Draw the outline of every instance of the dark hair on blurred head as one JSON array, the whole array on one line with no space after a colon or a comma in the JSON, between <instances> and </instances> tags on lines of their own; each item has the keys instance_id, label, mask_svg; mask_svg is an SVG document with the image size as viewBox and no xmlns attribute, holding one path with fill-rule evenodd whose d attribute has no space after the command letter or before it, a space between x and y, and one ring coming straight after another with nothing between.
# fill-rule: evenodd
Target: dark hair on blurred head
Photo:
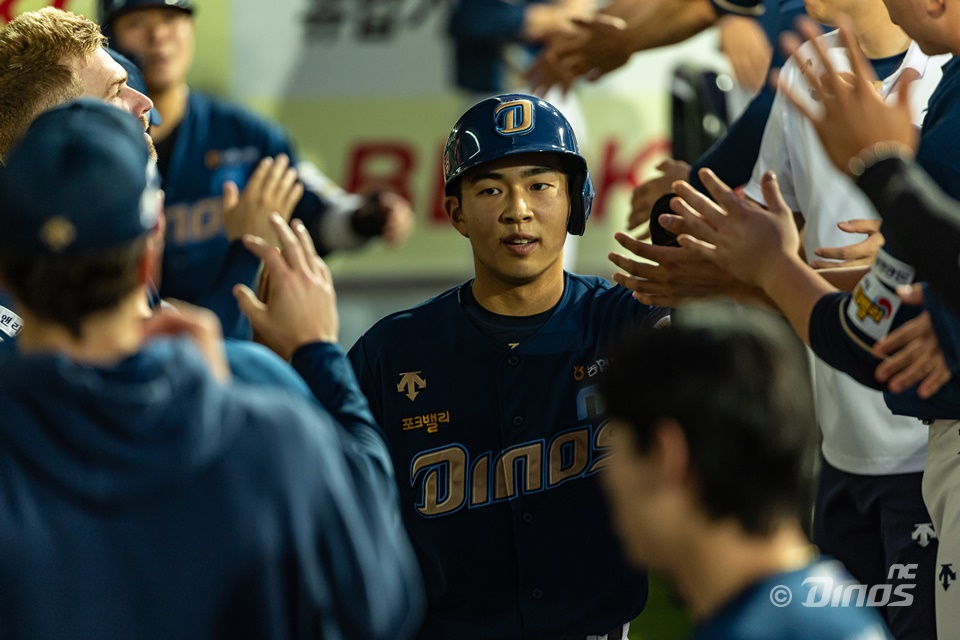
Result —
<instances>
[{"instance_id":1,"label":"dark hair on blurred head","mask_svg":"<svg viewBox=\"0 0 960 640\"><path fill-rule=\"evenodd\" d=\"M802 519L812 494L814 458L818 440L811 387L804 349L781 317L725 302L675 311L671 327L634 334L619 345L600 386L609 414L628 423L641 453L650 451L653 431L658 422L669 418L680 425L688 442L691 470L697 482L702 507L714 519L734 518L749 534L766 535L786 518Z\"/></svg>"}]
</instances>

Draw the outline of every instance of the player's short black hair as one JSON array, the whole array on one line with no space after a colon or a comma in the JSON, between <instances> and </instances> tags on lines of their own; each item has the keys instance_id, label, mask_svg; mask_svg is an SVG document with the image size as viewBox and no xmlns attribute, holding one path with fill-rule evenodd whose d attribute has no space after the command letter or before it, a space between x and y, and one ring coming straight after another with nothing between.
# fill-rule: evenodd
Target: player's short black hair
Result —
<instances>
[{"instance_id":1,"label":"player's short black hair","mask_svg":"<svg viewBox=\"0 0 960 640\"><path fill-rule=\"evenodd\" d=\"M691 470L697 481L701 503L708 515L716 519L735 518L749 534L766 535L787 517L803 520L812 495L814 461L818 439L807 361L801 343L779 316L726 303L675 311L671 327L643 331L626 338L617 348L600 386L609 414L629 424L640 452L649 452L655 423L668 418L681 425L688 442Z\"/></svg>"},{"instance_id":2,"label":"player's short black hair","mask_svg":"<svg viewBox=\"0 0 960 640\"><path fill-rule=\"evenodd\" d=\"M33 252L3 251L0 255L0 276L4 284L23 307L45 320L58 324L69 330L74 337L81 338L81 324L92 314L113 308L132 292L141 285L138 276L138 264L145 252L148 237L144 236L117 248L85 250L56 255Z\"/></svg>"}]
</instances>

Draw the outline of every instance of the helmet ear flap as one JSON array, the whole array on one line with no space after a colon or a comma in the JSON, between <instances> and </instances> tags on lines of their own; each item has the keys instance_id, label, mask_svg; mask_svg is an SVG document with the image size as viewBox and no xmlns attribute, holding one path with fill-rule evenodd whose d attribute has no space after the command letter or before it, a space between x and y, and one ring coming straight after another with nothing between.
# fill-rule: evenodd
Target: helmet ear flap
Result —
<instances>
[{"instance_id":1,"label":"helmet ear flap","mask_svg":"<svg viewBox=\"0 0 960 640\"><path fill-rule=\"evenodd\" d=\"M594 185L583 160L579 162L573 161L568 163L567 172L569 183L570 214L567 225L567 232L573 235L584 235L586 222L589 217L595 195Z\"/></svg>"}]
</instances>

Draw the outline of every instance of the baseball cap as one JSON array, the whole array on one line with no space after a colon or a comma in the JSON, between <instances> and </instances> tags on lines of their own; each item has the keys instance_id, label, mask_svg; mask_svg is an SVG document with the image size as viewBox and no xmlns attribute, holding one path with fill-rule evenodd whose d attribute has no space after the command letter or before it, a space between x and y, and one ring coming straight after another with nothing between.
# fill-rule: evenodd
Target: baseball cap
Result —
<instances>
[{"instance_id":1,"label":"baseball cap","mask_svg":"<svg viewBox=\"0 0 960 640\"><path fill-rule=\"evenodd\" d=\"M118 16L135 10L156 7L166 7L178 9L192 14L194 10L192 0L98 0L98 21L101 27L106 27Z\"/></svg>"},{"instance_id":2,"label":"baseball cap","mask_svg":"<svg viewBox=\"0 0 960 640\"><path fill-rule=\"evenodd\" d=\"M137 91L144 95L148 95L146 84L139 66L126 56L115 50L109 47L104 48L113 59L124 68L128 75L127 85ZM148 114L149 124L154 127L163 123L160 114L154 106Z\"/></svg>"},{"instance_id":3,"label":"baseball cap","mask_svg":"<svg viewBox=\"0 0 960 640\"><path fill-rule=\"evenodd\" d=\"M151 231L157 223L159 181L155 165L150 156L141 123L133 116L115 107L90 98L81 98L49 110L38 117L6 159L6 165L0 168L0 237L0 249L54 254L122 246Z\"/></svg>"}]
</instances>

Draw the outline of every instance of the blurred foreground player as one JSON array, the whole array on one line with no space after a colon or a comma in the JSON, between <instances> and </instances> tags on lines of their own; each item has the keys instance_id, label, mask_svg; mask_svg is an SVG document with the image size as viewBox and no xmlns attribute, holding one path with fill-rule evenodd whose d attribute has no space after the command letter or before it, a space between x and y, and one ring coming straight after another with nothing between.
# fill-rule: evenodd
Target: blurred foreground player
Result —
<instances>
[{"instance_id":1,"label":"blurred foreground player","mask_svg":"<svg viewBox=\"0 0 960 640\"><path fill-rule=\"evenodd\" d=\"M698 640L882 640L889 637L877 612L865 606L827 606L838 589L849 589L850 577L838 561L818 559L800 524L811 495L817 431L804 353L783 322L766 312L725 303L677 310L671 327L634 336L619 349L600 385L610 415L614 453L603 477L620 537L633 564L662 570L674 584L699 624L693 636Z\"/></svg>"},{"instance_id":2,"label":"blurred foreground player","mask_svg":"<svg viewBox=\"0 0 960 640\"><path fill-rule=\"evenodd\" d=\"M217 323L210 313L188 308L143 319L143 288L158 249L148 238L157 221L160 203L154 169L140 123L122 111L97 101L81 99L40 115L0 171L0 274L25 321L15 349L0 356L0 546L17 551L0 557L0 638L395 638L408 636L416 625L421 591L414 556L398 524L389 459L369 417L331 403L330 412L357 418L339 425L318 407L273 386L269 391L231 382ZM343 387L326 395L345 402L359 395L351 378L338 378Z\"/></svg>"},{"instance_id":3,"label":"blurred foreground player","mask_svg":"<svg viewBox=\"0 0 960 640\"><path fill-rule=\"evenodd\" d=\"M421 637L471 639L626 637L628 622L641 612L647 596L646 574L628 568L612 532L597 476L607 464L609 437L595 384L610 355L605 344L625 327L658 321L666 312L633 301L628 290L611 286L600 278L566 273L562 259L567 233L583 234L595 190L569 123L551 104L529 95L509 94L486 99L469 109L452 130L445 147L445 207L455 229L471 242L476 277L415 308L388 316L361 337L349 353L363 390L390 444L400 492L402 515L417 551L428 591L428 614Z\"/></svg>"}]
</instances>

